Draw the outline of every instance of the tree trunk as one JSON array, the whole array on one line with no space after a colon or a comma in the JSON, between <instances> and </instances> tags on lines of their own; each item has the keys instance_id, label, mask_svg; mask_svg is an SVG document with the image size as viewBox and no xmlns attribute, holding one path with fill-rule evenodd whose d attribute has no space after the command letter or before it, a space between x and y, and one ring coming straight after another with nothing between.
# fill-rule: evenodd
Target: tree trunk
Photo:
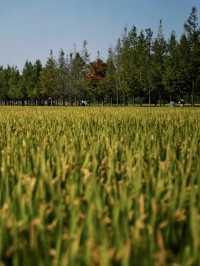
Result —
<instances>
[{"instance_id":1,"label":"tree trunk","mask_svg":"<svg viewBox=\"0 0 200 266\"><path fill-rule=\"evenodd\" d=\"M119 93L117 88L117 107L119 104Z\"/></svg>"},{"instance_id":2,"label":"tree trunk","mask_svg":"<svg viewBox=\"0 0 200 266\"><path fill-rule=\"evenodd\" d=\"M192 83L192 89L191 102L193 108L194 105L194 80Z\"/></svg>"},{"instance_id":3,"label":"tree trunk","mask_svg":"<svg viewBox=\"0 0 200 266\"><path fill-rule=\"evenodd\" d=\"M159 105L161 108L161 95L159 91Z\"/></svg>"},{"instance_id":4,"label":"tree trunk","mask_svg":"<svg viewBox=\"0 0 200 266\"><path fill-rule=\"evenodd\" d=\"M151 91L149 87L149 107L151 107Z\"/></svg>"}]
</instances>

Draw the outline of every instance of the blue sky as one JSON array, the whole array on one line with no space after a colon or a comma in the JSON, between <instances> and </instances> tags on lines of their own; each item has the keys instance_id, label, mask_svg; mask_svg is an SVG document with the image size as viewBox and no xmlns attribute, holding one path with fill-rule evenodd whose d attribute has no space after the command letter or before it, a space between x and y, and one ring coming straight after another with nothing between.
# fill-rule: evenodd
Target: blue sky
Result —
<instances>
[{"instance_id":1,"label":"blue sky","mask_svg":"<svg viewBox=\"0 0 200 266\"><path fill-rule=\"evenodd\" d=\"M156 32L159 24L159 20L163 18L164 29L166 36L174 29L179 35L183 29L183 24L190 12L193 5L197 6L200 11L200 1L194 0L31 0L0 0L0 64L5 65L9 64L13 65L17 65L21 68L26 59L34 60L39 58L44 62L48 55L51 48L56 55L61 47L68 52L73 51L74 43L77 43L77 49L81 49L83 40L88 40L88 46L92 58L96 56L97 50L100 50L102 56L106 55L108 47L112 46L114 47L118 38L122 33L124 26L136 25L139 29L143 28L150 27Z\"/></svg>"}]
</instances>

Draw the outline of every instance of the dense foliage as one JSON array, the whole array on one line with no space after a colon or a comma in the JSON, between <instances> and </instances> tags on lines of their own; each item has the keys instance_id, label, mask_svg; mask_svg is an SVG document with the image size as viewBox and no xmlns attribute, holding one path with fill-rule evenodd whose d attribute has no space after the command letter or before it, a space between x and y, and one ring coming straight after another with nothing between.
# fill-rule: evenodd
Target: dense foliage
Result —
<instances>
[{"instance_id":1,"label":"dense foliage","mask_svg":"<svg viewBox=\"0 0 200 266\"><path fill-rule=\"evenodd\" d=\"M109 266L148 265L200 265L200 200L200 109L183 109L103 108L82 108L0 107L0 114L0 229L0 265L28 266L33 265Z\"/></svg>"},{"instance_id":2,"label":"dense foliage","mask_svg":"<svg viewBox=\"0 0 200 266\"><path fill-rule=\"evenodd\" d=\"M150 28L139 32L134 25L130 30L125 29L122 37L119 39L115 49L109 49L108 53L108 57L105 62L98 56L95 62L90 62L90 59L86 40L84 42L82 51L72 53L68 55L61 49L57 60L54 56L52 50L44 67L39 60L34 63L27 61L23 69L22 73L15 67L0 68L0 95L1 103L21 103L42 104L48 100L48 104L78 104L82 100L86 100L92 103L98 102L118 104L119 103L155 103L169 102L170 100L177 101L183 98L188 102L193 104L197 100L200 95L200 31L198 23L198 16L196 8L193 8L191 13L184 26L184 31L180 38L173 32L167 41L164 36L161 21L157 35L154 35Z\"/></svg>"}]
</instances>

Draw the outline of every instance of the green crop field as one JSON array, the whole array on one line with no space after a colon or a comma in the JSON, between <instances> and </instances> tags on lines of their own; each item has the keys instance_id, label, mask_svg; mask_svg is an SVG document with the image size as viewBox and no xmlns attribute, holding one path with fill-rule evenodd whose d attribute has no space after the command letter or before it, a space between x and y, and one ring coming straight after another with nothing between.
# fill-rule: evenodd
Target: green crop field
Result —
<instances>
[{"instance_id":1,"label":"green crop field","mask_svg":"<svg viewBox=\"0 0 200 266\"><path fill-rule=\"evenodd\" d=\"M0 265L33 266L49 265L74 266L142 265L200 265L200 109L180 108L95 108L1 107L0 112Z\"/></svg>"}]
</instances>

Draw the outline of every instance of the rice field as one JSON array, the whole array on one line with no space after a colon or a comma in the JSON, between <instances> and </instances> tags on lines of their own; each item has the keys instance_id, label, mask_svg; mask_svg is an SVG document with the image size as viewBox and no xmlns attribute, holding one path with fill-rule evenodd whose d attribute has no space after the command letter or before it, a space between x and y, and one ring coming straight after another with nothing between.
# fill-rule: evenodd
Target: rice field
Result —
<instances>
[{"instance_id":1,"label":"rice field","mask_svg":"<svg viewBox=\"0 0 200 266\"><path fill-rule=\"evenodd\" d=\"M104 266L175 265L200 265L200 109L180 108L94 108L0 107L0 265L29 266L57 265L66 266Z\"/></svg>"}]
</instances>

